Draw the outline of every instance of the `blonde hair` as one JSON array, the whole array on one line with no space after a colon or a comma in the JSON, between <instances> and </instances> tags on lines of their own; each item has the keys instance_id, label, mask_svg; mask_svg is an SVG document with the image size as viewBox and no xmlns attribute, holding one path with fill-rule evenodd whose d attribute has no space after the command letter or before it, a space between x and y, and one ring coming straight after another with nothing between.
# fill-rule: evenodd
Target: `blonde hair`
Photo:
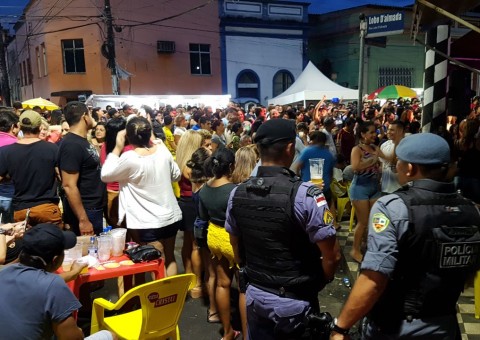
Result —
<instances>
[{"instance_id":1,"label":"blonde hair","mask_svg":"<svg viewBox=\"0 0 480 340\"><path fill-rule=\"evenodd\" d=\"M187 130L182 136L177 147L176 152L176 161L181 171L183 171L187 163L191 158L193 153L202 145L202 135L196 131L192 130Z\"/></svg>"},{"instance_id":2,"label":"blonde hair","mask_svg":"<svg viewBox=\"0 0 480 340\"><path fill-rule=\"evenodd\" d=\"M255 168L257 162L258 156L255 146L247 146L239 148L235 154L235 165L236 165L231 178L233 183L237 184L242 182L249 178L253 169Z\"/></svg>"}]
</instances>

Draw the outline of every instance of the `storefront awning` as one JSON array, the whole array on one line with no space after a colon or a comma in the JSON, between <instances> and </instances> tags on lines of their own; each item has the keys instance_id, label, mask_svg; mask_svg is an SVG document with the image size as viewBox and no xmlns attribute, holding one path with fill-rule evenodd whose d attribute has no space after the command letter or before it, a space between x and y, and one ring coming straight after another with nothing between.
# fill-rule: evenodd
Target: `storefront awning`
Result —
<instances>
[{"instance_id":1,"label":"storefront awning","mask_svg":"<svg viewBox=\"0 0 480 340\"><path fill-rule=\"evenodd\" d=\"M470 31L470 32L466 34L460 38L454 41L451 45L450 55L457 60L462 62L465 64L478 70L480 70L480 46L479 42L480 36L477 32Z\"/></svg>"},{"instance_id":2,"label":"storefront awning","mask_svg":"<svg viewBox=\"0 0 480 340\"><path fill-rule=\"evenodd\" d=\"M438 25L447 23L452 20L468 25L470 23L460 22L462 21L458 16L478 6L479 5L478 0L463 0L459 1L447 0L416 0L413 11L413 16L411 32L411 38L415 41L419 31L425 32ZM477 27L470 27L471 29L475 29Z\"/></svg>"},{"instance_id":3,"label":"storefront awning","mask_svg":"<svg viewBox=\"0 0 480 340\"><path fill-rule=\"evenodd\" d=\"M93 92L90 90L64 90L66 91L62 91L52 92L51 95L53 97L65 97L70 98L77 97L80 95L84 95L88 96L92 95Z\"/></svg>"}]
</instances>

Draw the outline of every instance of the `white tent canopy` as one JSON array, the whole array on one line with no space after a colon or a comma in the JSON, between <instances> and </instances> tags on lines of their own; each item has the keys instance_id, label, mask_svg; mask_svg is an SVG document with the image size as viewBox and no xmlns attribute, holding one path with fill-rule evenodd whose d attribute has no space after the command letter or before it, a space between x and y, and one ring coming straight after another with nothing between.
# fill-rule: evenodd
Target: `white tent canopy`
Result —
<instances>
[{"instance_id":1,"label":"white tent canopy","mask_svg":"<svg viewBox=\"0 0 480 340\"><path fill-rule=\"evenodd\" d=\"M298 102L303 102L305 106L307 101L318 101L322 99L324 95L329 99L335 98L352 99L358 99L358 90L350 89L339 85L327 78L322 72L318 70L314 64L310 61L306 67L294 83L284 92L278 96L269 100L269 104L280 105L290 104Z\"/></svg>"}]
</instances>

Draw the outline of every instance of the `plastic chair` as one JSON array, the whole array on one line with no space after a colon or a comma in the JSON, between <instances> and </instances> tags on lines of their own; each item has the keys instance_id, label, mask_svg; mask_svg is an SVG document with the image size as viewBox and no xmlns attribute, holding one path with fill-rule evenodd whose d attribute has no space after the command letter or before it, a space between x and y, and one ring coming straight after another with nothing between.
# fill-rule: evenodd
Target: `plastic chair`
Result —
<instances>
[{"instance_id":1,"label":"plastic chair","mask_svg":"<svg viewBox=\"0 0 480 340\"><path fill-rule=\"evenodd\" d=\"M475 312L475 317L476 319L480 319L480 269L476 274L474 280L474 294Z\"/></svg>"},{"instance_id":2,"label":"plastic chair","mask_svg":"<svg viewBox=\"0 0 480 340\"><path fill-rule=\"evenodd\" d=\"M337 215L337 222L341 222L346 206L349 202L350 201L348 197L348 185L349 184L345 185L333 178L330 186L331 192L333 196L336 201ZM347 197L339 197L345 195L345 193L347 193Z\"/></svg>"},{"instance_id":3,"label":"plastic chair","mask_svg":"<svg viewBox=\"0 0 480 340\"><path fill-rule=\"evenodd\" d=\"M93 301L91 328L91 334L103 330L109 330L117 334L119 339L180 339L180 334L178 326L178 321L184 305L187 292L194 287L196 282L195 275L190 273L181 275L174 276L150 282L139 286L132 289L123 295L116 304L112 303L102 298L98 298ZM141 304L141 309L136 310L119 315L108 317L104 317L104 310L112 311L118 310L124 306L128 301L138 296Z\"/></svg>"},{"instance_id":4,"label":"plastic chair","mask_svg":"<svg viewBox=\"0 0 480 340\"><path fill-rule=\"evenodd\" d=\"M338 186L339 189L346 189L347 195L347 197L337 197L336 201L337 203L337 221L340 222L345 210L347 204L350 203L351 205L350 219L349 224L349 231L352 231L355 224L355 210L353 204L351 204L351 202L349 195L349 191L351 183L352 182L348 182L344 185L340 184L339 182L334 179L332 180L331 189L333 194L333 190L334 186Z\"/></svg>"}]
</instances>

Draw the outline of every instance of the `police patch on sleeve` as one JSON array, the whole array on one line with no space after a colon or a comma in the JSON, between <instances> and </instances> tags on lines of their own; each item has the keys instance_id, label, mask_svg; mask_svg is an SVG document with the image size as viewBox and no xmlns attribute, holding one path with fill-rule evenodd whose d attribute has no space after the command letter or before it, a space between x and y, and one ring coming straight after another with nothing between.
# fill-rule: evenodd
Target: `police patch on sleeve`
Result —
<instances>
[{"instance_id":1,"label":"police patch on sleeve","mask_svg":"<svg viewBox=\"0 0 480 340\"><path fill-rule=\"evenodd\" d=\"M317 196L322 195L322 191L316 186L315 185L311 185L307 190L307 196L313 197Z\"/></svg>"},{"instance_id":2,"label":"police patch on sleeve","mask_svg":"<svg viewBox=\"0 0 480 340\"><path fill-rule=\"evenodd\" d=\"M317 187L313 185L307 189L307 197L311 197L314 199L317 206L317 207L321 207L327 205L327 201L321 190Z\"/></svg>"},{"instance_id":3,"label":"police patch on sleeve","mask_svg":"<svg viewBox=\"0 0 480 340\"><path fill-rule=\"evenodd\" d=\"M372 225L375 232L379 233L385 230L388 226L390 222L388 218L382 213L375 213L372 218Z\"/></svg>"},{"instance_id":4,"label":"police patch on sleeve","mask_svg":"<svg viewBox=\"0 0 480 340\"><path fill-rule=\"evenodd\" d=\"M334 217L332 213L327 209L326 209L324 213L323 218L325 224L328 225L332 224L334 220Z\"/></svg>"}]
</instances>

